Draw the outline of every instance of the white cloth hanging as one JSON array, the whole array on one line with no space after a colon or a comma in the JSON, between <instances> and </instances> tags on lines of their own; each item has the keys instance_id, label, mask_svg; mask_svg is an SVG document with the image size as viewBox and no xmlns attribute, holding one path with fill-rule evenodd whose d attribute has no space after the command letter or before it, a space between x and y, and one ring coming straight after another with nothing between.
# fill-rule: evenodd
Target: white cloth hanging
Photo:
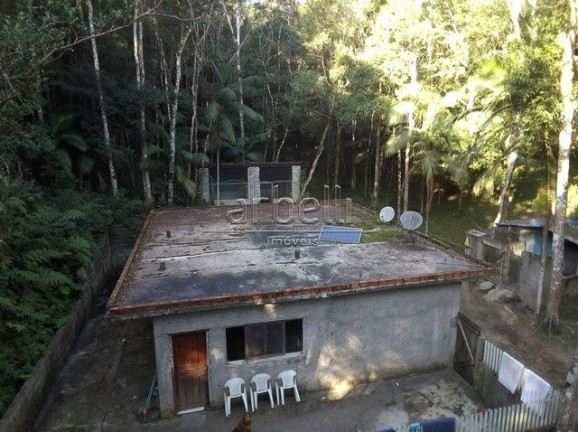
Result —
<instances>
[{"instance_id":1,"label":"white cloth hanging","mask_svg":"<svg viewBox=\"0 0 578 432\"><path fill-rule=\"evenodd\" d=\"M525 403L540 402L546 400L551 393L552 389L551 385L544 380L529 369L525 369L522 387L521 401Z\"/></svg>"},{"instance_id":2,"label":"white cloth hanging","mask_svg":"<svg viewBox=\"0 0 578 432\"><path fill-rule=\"evenodd\" d=\"M524 368L523 364L518 361L505 352L502 353L501 363L498 375L498 381L508 389L512 394L515 393L519 385L525 368Z\"/></svg>"}]
</instances>

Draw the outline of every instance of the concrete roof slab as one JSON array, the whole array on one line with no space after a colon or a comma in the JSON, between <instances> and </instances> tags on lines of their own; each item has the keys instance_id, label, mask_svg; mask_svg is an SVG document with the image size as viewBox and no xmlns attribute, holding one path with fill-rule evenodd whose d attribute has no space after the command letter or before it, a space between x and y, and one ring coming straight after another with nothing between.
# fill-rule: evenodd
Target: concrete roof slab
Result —
<instances>
[{"instance_id":1,"label":"concrete roof slab","mask_svg":"<svg viewBox=\"0 0 578 432\"><path fill-rule=\"evenodd\" d=\"M231 223L230 207L192 208L154 211L150 214L109 302L109 310L113 315L131 317L162 314L199 308L220 307L250 303L285 301L316 296L342 294L357 290L439 283L445 281L457 281L486 274L488 269L421 237L414 236L414 240L401 236L390 242L351 244L322 244L318 242L318 233L327 220L343 213L332 204L321 206L318 211L307 214L307 220L318 217L318 222L314 224L300 222L297 209L285 210L284 220L293 215L291 224L275 223L275 216L279 210L269 203L242 209L247 215L245 223ZM360 207L352 206L348 211L347 226L368 220L377 223L377 216Z\"/></svg>"}]
</instances>

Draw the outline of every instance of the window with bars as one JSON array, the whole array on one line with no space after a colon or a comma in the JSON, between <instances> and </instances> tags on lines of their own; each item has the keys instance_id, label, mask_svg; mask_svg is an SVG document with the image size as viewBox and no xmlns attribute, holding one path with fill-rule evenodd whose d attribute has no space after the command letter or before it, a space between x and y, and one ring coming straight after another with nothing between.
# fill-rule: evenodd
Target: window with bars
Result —
<instances>
[{"instance_id":1,"label":"window with bars","mask_svg":"<svg viewBox=\"0 0 578 432\"><path fill-rule=\"evenodd\" d=\"M294 352L299 352L303 350L303 319L296 319L294 320L279 321L264 323L253 324L242 326L226 328L227 358L228 361L233 361L254 358L271 356Z\"/></svg>"}]
</instances>

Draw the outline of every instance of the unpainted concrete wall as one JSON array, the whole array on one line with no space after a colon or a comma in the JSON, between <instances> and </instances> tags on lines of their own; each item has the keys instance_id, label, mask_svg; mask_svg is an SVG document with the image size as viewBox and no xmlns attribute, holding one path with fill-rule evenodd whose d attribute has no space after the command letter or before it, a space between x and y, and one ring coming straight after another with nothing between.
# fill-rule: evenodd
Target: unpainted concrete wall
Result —
<instances>
[{"instance_id":1,"label":"unpainted concrete wall","mask_svg":"<svg viewBox=\"0 0 578 432\"><path fill-rule=\"evenodd\" d=\"M156 318L154 322L155 345L161 409L162 416L174 415L173 362L171 334L207 330L209 390L210 403L212 407L223 405L223 385L228 378L240 376L248 382L255 373L265 372L274 377L283 369L291 368L298 372L299 391L314 391L406 374L422 370L451 365L454 353L456 327L455 321L459 308L459 284L424 287L411 287L402 289L289 302L271 305L260 305ZM247 324L303 318L304 349L302 353L258 359L226 362L226 328Z\"/></svg>"},{"instance_id":2,"label":"unpainted concrete wall","mask_svg":"<svg viewBox=\"0 0 578 432\"><path fill-rule=\"evenodd\" d=\"M538 283L540 275L540 256L523 250L521 257L518 279L518 295L525 304L535 308L537 303L537 299ZM546 277L544 283L544 287L548 287L550 278L550 265L546 264ZM548 262L551 260L548 257Z\"/></svg>"},{"instance_id":3,"label":"unpainted concrete wall","mask_svg":"<svg viewBox=\"0 0 578 432\"><path fill-rule=\"evenodd\" d=\"M121 227L112 228L109 238L106 243L95 257L90 265L85 266L78 271L78 276L84 286L83 292L69 314L67 321L56 333L47 348L43 357L37 362L31 374L22 387L0 421L0 432L27 432L33 430L33 426L50 391L52 386L65 363L90 315L108 280L114 274L120 272L130 253L136 237L135 233Z\"/></svg>"},{"instance_id":4,"label":"unpainted concrete wall","mask_svg":"<svg viewBox=\"0 0 578 432\"><path fill-rule=\"evenodd\" d=\"M278 185L283 185L285 181L289 182L289 192L285 191L281 197L291 197L295 202L299 200L301 189L301 168L298 164L291 167L291 174L289 179L283 173L275 175L274 166L265 167L262 169L257 166L253 166L245 168L241 167L236 167L233 172L228 172L225 166L222 171L221 188L223 188L227 180L231 180L231 177L238 181L237 186L240 195L233 197L222 189L220 195L220 205L238 205L237 199L247 199L249 203L259 203L262 197L261 180L264 182L269 182L272 188L274 181ZM199 168L200 186L200 195L203 200L207 202L211 202L211 177L209 168ZM273 198L271 189L268 189L263 198ZM240 170L246 170L243 175L239 175ZM216 204L217 197L215 195L213 198ZM230 187L236 187L233 185L227 185ZM242 196L244 191L246 196ZM289 196L285 196L288 192Z\"/></svg>"}]
</instances>

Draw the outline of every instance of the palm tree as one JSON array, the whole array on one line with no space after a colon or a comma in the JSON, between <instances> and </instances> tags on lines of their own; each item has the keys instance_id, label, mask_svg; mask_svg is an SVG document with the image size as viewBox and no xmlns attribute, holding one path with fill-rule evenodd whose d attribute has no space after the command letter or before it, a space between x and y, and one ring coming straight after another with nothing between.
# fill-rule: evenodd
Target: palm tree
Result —
<instances>
[{"instance_id":1,"label":"palm tree","mask_svg":"<svg viewBox=\"0 0 578 432\"><path fill-rule=\"evenodd\" d=\"M241 118L261 127L264 122L263 116L244 103L240 103L237 94L242 84L245 96L254 94L256 88L263 83L262 77L254 76L243 78L241 83L235 80L230 84L227 79L227 75L223 74L214 62L210 62L200 82L200 87L204 98L207 102L204 112L204 125L199 129L205 131L207 138L205 152L210 146L211 152L216 153L217 173L217 202L220 198L220 171L221 151L225 149L229 155L244 162L246 159L255 160L260 157L254 146L260 142L264 141L264 133L241 137L240 113L244 113ZM207 79L208 74L213 80Z\"/></svg>"},{"instance_id":2,"label":"palm tree","mask_svg":"<svg viewBox=\"0 0 578 432\"><path fill-rule=\"evenodd\" d=\"M412 174L421 174L426 181L425 233L428 234L429 228L429 219L435 183L435 177L442 169L445 154L447 154L448 142L453 123L450 114L443 105L441 96L435 92L421 87L417 93L414 88L411 93L402 96L400 101L392 107L389 124L393 126L397 125L395 132L387 142L386 155L399 154L401 149L406 151L406 161L409 155L413 163L407 163L404 172L404 191L409 190L408 184ZM408 208L407 198L404 198L404 210ZM410 119L412 124L411 129L409 125Z\"/></svg>"},{"instance_id":3,"label":"palm tree","mask_svg":"<svg viewBox=\"0 0 578 432\"><path fill-rule=\"evenodd\" d=\"M200 82L204 98L208 101L204 112L205 128L208 137L215 143L219 142L219 148L229 148L231 155L243 161L247 158L256 160L257 156L253 148L255 144L262 141L264 137L262 133L252 134L248 138L241 136L239 112L243 112L243 118L248 120L254 124L261 126L264 121L263 116L244 103L240 103L237 96L240 86L238 81L228 83L226 78L215 64L211 62L210 67L212 73L213 81L209 81L205 78ZM257 86L263 85L262 77L252 76L243 79L242 84L246 96L254 93ZM218 134L220 140L216 140L215 132Z\"/></svg>"},{"instance_id":4,"label":"palm tree","mask_svg":"<svg viewBox=\"0 0 578 432\"><path fill-rule=\"evenodd\" d=\"M62 178L64 176L72 179L74 175L78 176L81 188L82 186L83 176L89 174L92 170L95 164L95 160L86 154L89 148L87 141L80 135L74 132L73 127L75 116L70 115L63 115L55 116L48 120L47 124L49 133L53 147L48 155L48 160L45 162L47 166L46 173L50 176Z\"/></svg>"}]
</instances>

